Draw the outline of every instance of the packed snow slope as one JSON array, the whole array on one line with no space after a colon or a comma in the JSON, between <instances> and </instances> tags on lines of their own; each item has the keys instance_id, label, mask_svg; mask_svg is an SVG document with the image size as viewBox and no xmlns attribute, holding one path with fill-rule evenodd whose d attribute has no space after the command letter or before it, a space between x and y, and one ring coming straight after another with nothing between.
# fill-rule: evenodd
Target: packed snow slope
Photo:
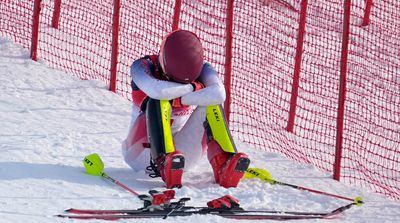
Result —
<instances>
[{"instance_id":1,"label":"packed snow slope","mask_svg":"<svg viewBox=\"0 0 400 223\"><path fill-rule=\"evenodd\" d=\"M80 80L65 73L46 67L43 63L30 60L28 51L17 46L5 39L0 39L0 182L0 222L38 222L42 223L65 222L82 222L78 220L61 219L53 216L69 208L92 208L99 209L138 208L142 204L136 197L98 177L86 175L82 163L83 156L96 152L101 156L105 164L105 172L140 193L145 193L150 189L163 189L160 179L149 178L144 171L134 172L123 162L120 149L121 142L127 134L131 113L130 101L108 91L102 82L91 80ZM276 185L270 185L255 179L242 181L237 188L225 189L213 183L211 167L205 157L196 169L184 174L184 188L177 190L177 197L191 197L189 205L202 206L208 201L229 193L239 199L245 209L325 212L332 210L347 203L347 201ZM294 163L276 154L268 153L238 142L239 149L249 154L252 160L251 166L265 168L278 180L349 197L363 196L365 202L363 206L350 209L338 218L333 220L295 221L298 222L366 222L371 223L400 222L400 204L381 196L334 181L329 174L320 172L310 166ZM213 216L193 216L156 220L125 220L120 222L231 222L235 221Z\"/></svg>"}]
</instances>

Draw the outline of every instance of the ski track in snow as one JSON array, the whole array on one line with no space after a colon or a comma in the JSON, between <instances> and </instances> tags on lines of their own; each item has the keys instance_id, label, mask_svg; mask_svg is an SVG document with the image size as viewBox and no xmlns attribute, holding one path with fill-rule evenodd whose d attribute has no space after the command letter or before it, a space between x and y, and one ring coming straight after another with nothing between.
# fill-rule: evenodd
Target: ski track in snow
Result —
<instances>
[{"instance_id":1,"label":"ski track in snow","mask_svg":"<svg viewBox=\"0 0 400 223\"><path fill-rule=\"evenodd\" d=\"M141 202L134 196L98 177L86 175L81 161L84 156L96 152L101 156L105 164L105 172L134 190L144 194L150 189L163 189L161 180L149 178L144 171L133 172L123 161L119 145L127 133L130 121L131 106L129 101L108 91L104 83L94 80L84 81L60 71L46 67L44 62L35 62L29 59L29 52L15 45L9 40L0 38L0 155L0 222L85 222L81 220L62 219L53 216L70 207L88 209L133 209L141 206ZM245 209L326 212L346 204L347 201L276 185L270 185L255 179L242 181L237 188L226 189L213 184L212 170L205 156L197 167L184 175L184 187L176 191L176 197L191 197L188 205L205 206L207 201L229 194L237 198ZM237 143L240 150L248 153L252 161L251 167L266 168L277 180L348 197L362 196L365 202L364 206L352 208L334 220L300 220L294 222L400 222L400 203L379 195L332 180L330 174L317 171L314 167L295 163L275 154L266 152L242 143ZM214 216L197 216L170 218L163 220L154 219L140 220L120 220L120 222L234 222L240 220L230 220ZM91 220L86 222L105 222L100 220Z\"/></svg>"}]
</instances>

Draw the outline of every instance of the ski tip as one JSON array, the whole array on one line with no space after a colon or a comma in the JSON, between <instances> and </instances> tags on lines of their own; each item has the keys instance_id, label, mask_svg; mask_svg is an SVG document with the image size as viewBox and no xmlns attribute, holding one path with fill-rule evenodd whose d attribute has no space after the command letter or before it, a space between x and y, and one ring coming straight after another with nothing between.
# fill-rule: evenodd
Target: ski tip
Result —
<instances>
[{"instance_id":1,"label":"ski tip","mask_svg":"<svg viewBox=\"0 0 400 223\"><path fill-rule=\"evenodd\" d=\"M354 200L354 204L355 202L356 206L362 206L360 205L364 204L362 197L358 197L360 196L356 197Z\"/></svg>"},{"instance_id":2,"label":"ski tip","mask_svg":"<svg viewBox=\"0 0 400 223\"><path fill-rule=\"evenodd\" d=\"M75 213L79 214L82 213L83 210L71 208L64 210L65 213Z\"/></svg>"},{"instance_id":3,"label":"ski tip","mask_svg":"<svg viewBox=\"0 0 400 223\"><path fill-rule=\"evenodd\" d=\"M58 215L54 215L54 217L58 217L65 218L68 216L61 214L56 214Z\"/></svg>"}]
</instances>

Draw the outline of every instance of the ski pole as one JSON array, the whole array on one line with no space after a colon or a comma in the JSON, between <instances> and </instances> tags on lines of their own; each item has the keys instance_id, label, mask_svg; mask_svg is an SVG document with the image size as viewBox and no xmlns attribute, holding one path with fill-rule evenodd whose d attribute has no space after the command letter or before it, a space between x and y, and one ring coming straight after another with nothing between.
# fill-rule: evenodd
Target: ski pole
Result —
<instances>
[{"instance_id":1,"label":"ski pole","mask_svg":"<svg viewBox=\"0 0 400 223\"><path fill-rule=\"evenodd\" d=\"M86 171L89 175L100 176L112 183L135 195L139 197L139 193L131 189L120 182L109 176L104 172L104 164L99 155L95 153L87 156L83 159L83 163L85 167Z\"/></svg>"},{"instance_id":2,"label":"ski pole","mask_svg":"<svg viewBox=\"0 0 400 223\"><path fill-rule=\"evenodd\" d=\"M290 187L301 190L303 190L311 192L318 194L329 196L345 200L352 201L358 206L359 206L363 204L362 197L350 198L333 194L317 190L304 187L287 183L281 182L273 179L271 175L267 170L259 168L248 168L245 173L244 178L246 179L257 178L263 181L271 184L274 185L276 184Z\"/></svg>"},{"instance_id":3,"label":"ski pole","mask_svg":"<svg viewBox=\"0 0 400 223\"><path fill-rule=\"evenodd\" d=\"M136 197L144 202L145 207L152 205L155 206L160 206L166 204L170 200L174 198L175 194L175 190L167 190L162 192L155 190L150 190L149 193L151 195L140 194L132 189L126 186L117 180L107 175L104 171L104 164L98 154L94 153L87 156L83 159L83 163L88 174L96 176L100 176L112 183L137 196Z\"/></svg>"}]
</instances>

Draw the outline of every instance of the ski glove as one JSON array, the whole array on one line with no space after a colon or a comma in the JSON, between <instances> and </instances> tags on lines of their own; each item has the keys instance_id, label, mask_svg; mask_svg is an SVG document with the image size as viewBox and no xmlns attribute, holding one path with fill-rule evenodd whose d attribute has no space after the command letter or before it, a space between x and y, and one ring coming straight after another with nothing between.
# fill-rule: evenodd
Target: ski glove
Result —
<instances>
[{"instance_id":1,"label":"ski glove","mask_svg":"<svg viewBox=\"0 0 400 223\"><path fill-rule=\"evenodd\" d=\"M170 101L173 108L181 108L188 107L188 105L183 105L181 102L181 97L177 97L179 98L176 98Z\"/></svg>"},{"instance_id":2,"label":"ski glove","mask_svg":"<svg viewBox=\"0 0 400 223\"><path fill-rule=\"evenodd\" d=\"M181 108L188 107L188 105L183 105L181 102L181 97L177 98L176 98L170 101L173 108ZM205 88L204 84L198 81L193 81L191 84L193 88L193 91L197 91L202 89Z\"/></svg>"},{"instance_id":3,"label":"ski glove","mask_svg":"<svg viewBox=\"0 0 400 223\"><path fill-rule=\"evenodd\" d=\"M197 91L202 89L205 88L204 84L198 81L194 81L190 84L193 86L193 91Z\"/></svg>"}]
</instances>

